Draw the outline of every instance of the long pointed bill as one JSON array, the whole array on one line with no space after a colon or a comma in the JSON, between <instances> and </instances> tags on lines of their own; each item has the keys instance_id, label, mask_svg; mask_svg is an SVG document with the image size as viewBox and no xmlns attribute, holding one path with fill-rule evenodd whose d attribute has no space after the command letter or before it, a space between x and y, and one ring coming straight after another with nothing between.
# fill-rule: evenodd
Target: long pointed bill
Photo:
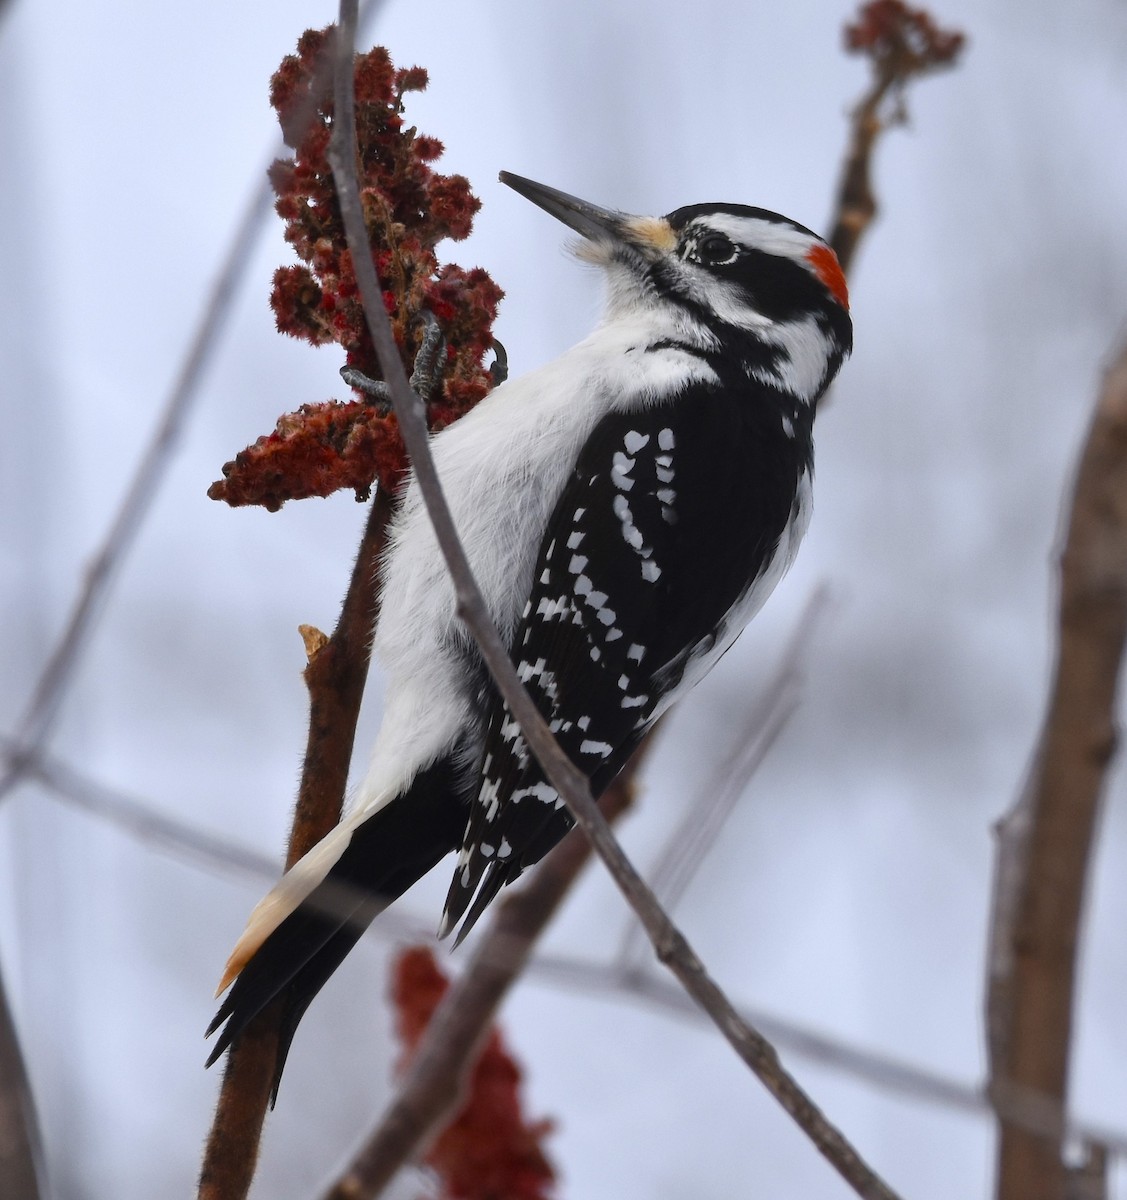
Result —
<instances>
[{"instance_id":1,"label":"long pointed bill","mask_svg":"<svg viewBox=\"0 0 1127 1200\"><path fill-rule=\"evenodd\" d=\"M620 237L625 214L601 208L558 190L511 173L502 171L499 175L499 180L583 236L593 240Z\"/></svg>"},{"instance_id":2,"label":"long pointed bill","mask_svg":"<svg viewBox=\"0 0 1127 1200\"><path fill-rule=\"evenodd\" d=\"M676 235L664 218L638 217L599 207L568 194L518 175L502 171L498 177L501 181L584 237L594 242L611 240L627 243L644 252L666 253L676 245Z\"/></svg>"}]
</instances>

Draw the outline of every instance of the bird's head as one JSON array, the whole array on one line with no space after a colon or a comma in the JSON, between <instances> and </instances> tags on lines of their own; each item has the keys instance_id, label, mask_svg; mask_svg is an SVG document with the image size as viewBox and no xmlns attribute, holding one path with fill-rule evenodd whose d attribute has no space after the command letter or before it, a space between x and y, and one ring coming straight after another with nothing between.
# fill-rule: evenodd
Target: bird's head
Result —
<instances>
[{"instance_id":1,"label":"bird's head","mask_svg":"<svg viewBox=\"0 0 1127 1200\"><path fill-rule=\"evenodd\" d=\"M499 179L584 237L576 253L607 270L610 286L609 317L672 307L684 323L721 348L737 351L747 339L776 348L785 379L771 380L811 401L824 389L853 344L847 285L836 256L823 239L801 224L766 209L732 204L696 204L659 217L641 217L601 208L560 191L504 171Z\"/></svg>"}]
</instances>

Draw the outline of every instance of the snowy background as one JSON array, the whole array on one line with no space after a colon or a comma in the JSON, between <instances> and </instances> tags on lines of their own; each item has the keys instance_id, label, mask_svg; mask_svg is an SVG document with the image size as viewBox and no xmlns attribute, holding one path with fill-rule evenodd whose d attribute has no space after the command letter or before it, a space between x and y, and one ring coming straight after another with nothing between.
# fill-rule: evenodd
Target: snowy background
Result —
<instances>
[{"instance_id":1,"label":"snowy background","mask_svg":"<svg viewBox=\"0 0 1127 1200\"><path fill-rule=\"evenodd\" d=\"M834 598L810 645L803 701L676 913L715 975L743 1004L972 1085L984 1074L981 986L993 822L1018 788L1038 725L1051 660L1052 566L1061 503L1106 358L1127 320L1127 9L1117 0L945 0L934 15L970 35L963 67L912 90L910 124L881 143L875 179L884 210L852 273L856 350L819 425L815 523L795 569L750 631L668 728L623 838L643 869L650 865L716 756L727 751L811 591L825 580ZM266 81L303 28L332 20L330 3L12 3L0 14L0 389L5 429L0 444L0 733L13 735L82 580L147 446L224 253L277 141ZM497 329L518 372L550 358L586 333L599 313L598 278L562 253L563 229L495 181L508 168L612 207L653 213L708 199L759 204L824 227L844 145L847 110L867 82L865 65L840 50L845 4L653 3L390 0L367 36L431 70L431 90L411 99L407 118L448 145L441 169L467 173L485 204L472 239L444 256L488 268L508 294ZM234 512L204 496L224 461L300 403L341 395L338 354L277 337L267 301L274 266L291 261L275 219L265 221L197 401L49 737L50 753L87 778L231 844L280 860L305 732L300 622L331 629L365 513L350 497ZM268 879L162 850L26 781L0 806L0 961L34 1079L56 1200L188 1196L219 1080L202 1069L212 989L227 951ZM510 1000L504 1023L528 1073L528 1110L556 1117L561 1199L843 1197L849 1193L713 1032L689 1021L529 979ZM391 942L376 930L350 959L304 1021L266 1137L257 1198L312 1196L383 1107L393 1049L384 997ZM987 1197L992 1173L992 1122L884 1090L791 1053L798 1076L888 1180L911 1200ZM1078 1116L1127 1131L1126 785L1120 766L1108 798L1085 935L1074 1076ZM605 961L629 926L624 904L594 870L549 933L550 952ZM441 871L406 898L407 911L432 925L446 889ZM380 716L377 678L361 719L369 737Z\"/></svg>"}]
</instances>

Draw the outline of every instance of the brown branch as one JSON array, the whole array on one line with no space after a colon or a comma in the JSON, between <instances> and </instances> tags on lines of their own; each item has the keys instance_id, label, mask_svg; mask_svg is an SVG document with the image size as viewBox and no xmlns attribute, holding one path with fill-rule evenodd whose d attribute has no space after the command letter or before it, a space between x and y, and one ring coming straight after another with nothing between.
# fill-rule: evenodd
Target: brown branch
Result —
<instances>
[{"instance_id":1,"label":"brown branch","mask_svg":"<svg viewBox=\"0 0 1127 1200\"><path fill-rule=\"evenodd\" d=\"M905 93L908 82L925 74L950 68L958 61L967 40L960 31L940 29L925 9L913 9L901 0L870 0L859 7L855 22L845 27L845 49L868 57L872 70L872 83L853 110L849 145L841 178L829 242L847 276L852 265L859 240L874 220L878 208L871 182L871 161L877 138L888 127L906 122Z\"/></svg>"},{"instance_id":2,"label":"brown branch","mask_svg":"<svg viewBox=\"0 0 1127 1200\"><path fill-rule=\"evenodd\" d=\"M493 918L486 933L478 939L472 959L444 996L386 1114L335 1185L324 1200L353 1200L380 1195L398 1173L460 1109L466 1082L481 1045L502 1002L527 965L533 947L591 856L590 842L575 829L538 866L526 884L495 905ZM604 817L612 823L631 805L643 746L599 801Z\"/></svg>"},{"instance_id":3,"label":"brown branch","mask_svg":"<svg viewBox=\"0 0 1127 1200\"><path fill-rule=\"evenodd\" d=\"M42 1174L42 1152L33 1100L13 1019L8 1004L2 977L0 975L0 1196L31 1200L36 1200L41 1194L39 1184Z\"/></svg>"},{"instance_id":4,"label":"brown branch","mask_svg":"<svg viewBox=\"0 0 1127 1200\"><path fill-rule=\"evenodd\" d=\"M1002 1118L997 1181L998 1200L1065 1200L1066 1170L1062 1158L1077 953L1088 869L1108 766L1116 747L1115 706L1120 665L1127 636L1127 342L1106 376L1078 468L1066 541L1061 558L1059 641L1047 712L1023 796L1000 825L987 1000L993 1094L1004 1101L1013 1088L1039 1094L1047 1102L1051 1128L1039 1137Z\"/></svg>"},{"instance_id":5,"label":"brown branch","mask_svg":"<svg viewBox=\"0 0 1127 1200\"><path fill-rule=\"evenodd\" d=\"M893 83L892 77L878 75L851 114L849 140L832 218L833 224L828 241L837 256L844 274L849 275L859 242L875 218L878 207L871 180L871 164L873 152L879 136L887 127L887 122L880 117L880 109Z\"/></svg>"},{"instance_id":6,"label":"brown branch","mask_svg":"<svg viewBox=\"0 0 1127 1200\"><path fill-rule=\"evenodd\" d=\"M288 868L339 822L361 700L367 675L371 639L378 613L377 567L384 546L394 501L381 490L374 500L336 628L331 638L321 641L305 631L309 659L304 676L310 695L310 723L300 788L286 860ZM281 1002L275 1001L255 1017L229 1051L217 1111L205 1150L199 1190L199 1200L236 1200L245 1196L253 1179L262 1127L273 1081L281 1018Z\"/></svg>"},{"instance_id":7,"label":"brown branch","mask_svg":"<svg viewBox=\"0 0 1127 1200\"><path fill-rule=\"evenodd\" d=\"M435 471L420 401L412 392L397 353L366 235L357 182L352 67L357 0L341 0L335 59L335 118L330 156L343 219L371 337L389 387L407 451L456 591L459 615L476 644L491 675L541 767L646 927L660 960L668 966L712 1018L718 1029L824 1156L860 1196L891 1200L893 1193L781 1066L772 1047L742 1020L624 854L592 799L587 780L561 750L522 684L486 608L461 545ZM357 1196L370 1194L359 1188Z\"/></svg>"}]
</instances>

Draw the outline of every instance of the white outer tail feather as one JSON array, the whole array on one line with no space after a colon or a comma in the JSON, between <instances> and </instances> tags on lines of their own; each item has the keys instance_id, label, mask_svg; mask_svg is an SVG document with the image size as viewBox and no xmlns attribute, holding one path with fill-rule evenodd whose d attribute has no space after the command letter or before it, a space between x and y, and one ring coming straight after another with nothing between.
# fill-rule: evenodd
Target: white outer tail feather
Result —
<instances>
[{"instance_id":1,"label":"white outer tail feather","mask_svg":"<svg viewBox=\"0 0 1127 1200\"><path fill-rule=\"evenodd\" d=\"M276 885L256 906L249 917L244 931L231 952L216 992L217 998L226 990L267 939L312 893L326 878L350 843L354 830L381 805L369 805L358 808L349 814L285 873Z\"/></svg>"}]
</instances>

